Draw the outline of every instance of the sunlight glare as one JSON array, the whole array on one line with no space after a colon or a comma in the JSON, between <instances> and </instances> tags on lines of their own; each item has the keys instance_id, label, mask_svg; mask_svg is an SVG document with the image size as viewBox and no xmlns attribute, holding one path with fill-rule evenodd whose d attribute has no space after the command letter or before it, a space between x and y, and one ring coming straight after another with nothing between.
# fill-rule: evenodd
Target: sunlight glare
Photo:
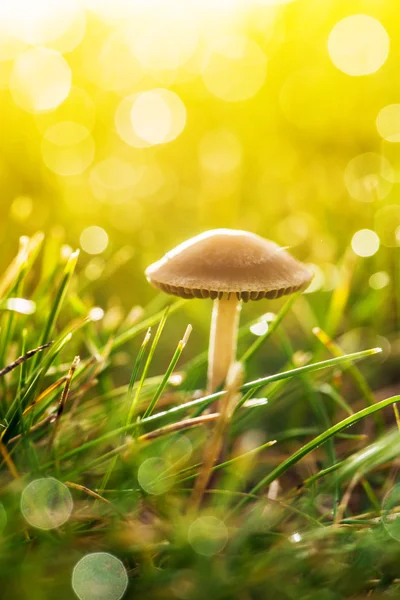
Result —
<instances>
[{"instance_id":1,"label":"sunlight glare","mask_svg":"<svg viewBox=\"0 0 400 600\"><path fill-rule=\"evenodd\" d=\"M36 305L33 301L21 298L10 298L6 300L5 305L8 310L27 315L33 314L36 310Z\"/></svg>"},{"instance_id":2,"label":"sunlight glare","mask_svg":"<svg viewBox=\"0 0 400 600\"><path fill-rule=\"evenodd\" d=\"M295 1L296 0L256 0L257 3L262 5L265 6L279 6L289 4Z\"/></svg>"},{"instance_id":3,"label":"sunlight glare","mask_svg":"<svg viewBox=\"0 0 400 600\"><path fill-rule=\"evenodd\" d=\"M56 40L62 36L73 23L80 11L78 0L13 0L8 2L0 3L0 22L4 19L8 22L11 33L12 33L21 40L31 45L43 45Z\"/></svg>"},{"instance_id":4,"label":"sunlight glare","mask_svg":"<svg viewBox=\"0 0 400 600\"><path fill-rule=\"evenodd\" d=\"M198 26L195 18L187 9L182 11L183 4L178 10L163 10L147 24L139 34L130 36L131 48L132 52L143 68L149 71L168 70L174 70L183 65L190 59L197 47L199 35Z\"/></svg>"},{"instance_id":5,"label":"sunlight glare","mask_svg":"<svg viewBox=\"0 0 400 600\"><path fill-rule=\"evenodd\" d=\"M316 264L309 263L308 266L313 272L314 276L309 285L304 291L305 294L312 293L322 289L325 283L325 275L321 267Z\"/></svg>"}]
</instances>

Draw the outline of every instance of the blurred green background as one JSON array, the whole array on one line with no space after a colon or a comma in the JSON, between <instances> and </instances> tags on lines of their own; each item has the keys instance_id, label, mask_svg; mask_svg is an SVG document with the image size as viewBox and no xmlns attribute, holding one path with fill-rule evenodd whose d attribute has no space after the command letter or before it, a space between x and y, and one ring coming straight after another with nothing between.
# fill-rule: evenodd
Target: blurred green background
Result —
<instances>
[{"instance_id":1,"label":"blurred green background","mask_svg":"<svg viewBox=\"0 0 400 600\"><path fill-rule=\"evenodd\" d=\"M363 482L348 513L352 517L377 508L397 477L398 438L369 421L336 442L337 459L349 458L350 469L340 486L328 477L302 493L298 486L310 475L336 464L335 445L326 445L283 478L281 497L296 509L291 516L271 517L264 509L265 489L255 510L229 521L230 544L224 562L189 548L183 516L191 518L181 488L155 500L137 476L140 465L167 452L163 442L124 451L108 484L108 452L122 442L118 428L125 419L128 382L147 326L140 321L161 310L169 299L148 286L143 270L178 243L205 230L224 227L249 230L278 242L316 271L310 287L246 367L246 381L328 357L337 351L312 334L316 326L326 331L346 353L379 346L384 352L359 364L374 394L359 373L342 376L342 369L322 373L322 379L297 377L287 386L266 387L269 407L264 413L266 399L235 425L232 442L235 455L276 438L278 445L228 473L225 486L247 490L313 436L343 418L344 397L354 411L399 392L400 266L400 29L399 0L0 0L0 273L4 272L17 252L21 236L19 259L1 281L0 290L32 300L37 304L19 302L1 315L0 369L48 338L65 341L65 332L82 328L51 367L45 352L1 379L0 394L4 417L14 407L11 425L3 418L0 425L25 437L25 426L51 414L59 389L51 386L67 373L76 353L83 359L71 386L74 399L62 420L61 447L46 427L11 454L23 476L12 483L3 458L1 497L8 523L0 541L0 598L39 600L71 597L71 573L83 553L106 549L124 559L131 580L127 597L162 598L270 598L296 597L341 600L376 585L375 597L389 597L384 586L397 581L391 597L398 597L399 544L386 538L380 521L360 521L360 529L329 525L350 476L383 466ZM151 376L163 374L189 322L194 330L177 368L175 389L169 387L158 408L177 405L204 388L211 302L194 300L169 316L139 399L147 403L158 385ZM61 532L35 531L26 541L19 499L28 479L42 472L63 481L68 478L104 492L131 523L108 516L108 508L86 496L87 489L73 488L75 516ZM286 300L252 302L243 306L239 358L265 329ZM198 428L191 433L194 467L201 460L206 433ZM46 399L25 421L14 408L23 390L25 403ZM230 500L217 493L214 508L224 520ZM72 274L73 250L81 248L76 277L65 276L65 264ZM146 560L153 543L158 556L152 571ZM39 376L25 392L19 376ZM391 410L381 414L388 428L395 422ZM61 303L59 291L67 280L68 296ZM165 532L171 532L171 552L164 546ZM320 519L328 536L323 553ZM310 528L310 546L298 543ZM87 323L87 315L99 315L100 323ZM6 523L0 509L0 532ZM158 319L152 320L154 340Z\"/></svg>"},{"instance_id":2,"label":"blurred green background","mask_svg":"<svg viewBox=\"0 0 400 600\"><path fill-rule=\"evenodd\" d=\"M307 332L315 324L326 326L332 335L348 329L349 351L361 347L360 334L351 339L351 330L392 338L400 317L395 293L400 241L400 106L398 2L391 0L83 0L18 0L0 5L0 215L1 262L4 266L15 253L18 237L42 230L67 257L72 248L81 247L81 294L91 294L101 306L125 313L134 305L145 305L156 296L142 275L145 267L179 242L208 228L227 227L251 230L290 248L296 257L313 265L316 273L310 296L299 305L300 323ZM184 310L197 329L192 348L205 348L210 304L195 301ZM246 306L247 317L275 309L280 303Z\"/></svg>"}]
</instances>

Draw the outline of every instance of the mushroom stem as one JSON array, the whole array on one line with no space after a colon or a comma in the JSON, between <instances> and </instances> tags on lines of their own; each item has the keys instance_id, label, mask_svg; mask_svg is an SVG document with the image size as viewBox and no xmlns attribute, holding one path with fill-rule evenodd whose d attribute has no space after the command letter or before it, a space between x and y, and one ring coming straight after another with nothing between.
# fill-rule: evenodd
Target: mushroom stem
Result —
<instances>
[{"instance_id":1,"label":"mushroom stem","mask_svg":"<svg viewBox=\"0 0 400 600\"><path fill-rule=\"evenodd\" d=\"M225 381L230 365L235 361L238 329L241 302L237 297L235 293L231 294L225 294L219 299L214 299L211 325L208 361L208 392L212 393Z\"/></svg>"}]
</instances>

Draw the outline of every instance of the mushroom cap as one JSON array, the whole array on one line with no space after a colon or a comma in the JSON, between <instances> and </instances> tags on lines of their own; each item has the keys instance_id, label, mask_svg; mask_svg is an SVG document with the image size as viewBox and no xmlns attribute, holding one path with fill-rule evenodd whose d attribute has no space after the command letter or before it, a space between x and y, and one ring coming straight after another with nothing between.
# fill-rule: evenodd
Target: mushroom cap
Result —
<instances>
[{"instance_id":1,"label":"mushroom cap","mask_svg":"<svg viewBox=\"0 0 400 600\"><path fill-rule=\"evenodd\" d=\"M244 301L266 298L275 298L298 291L307 287L314 275L309 268L292 257L278 245L255 234L239 230L218 229L205 232L186 241L167 253L164 257L147 268L145 274L148 280L153 286L161 289L167 293L187 298L215 298L234 293Z\"/></svg>"}]
</instances>

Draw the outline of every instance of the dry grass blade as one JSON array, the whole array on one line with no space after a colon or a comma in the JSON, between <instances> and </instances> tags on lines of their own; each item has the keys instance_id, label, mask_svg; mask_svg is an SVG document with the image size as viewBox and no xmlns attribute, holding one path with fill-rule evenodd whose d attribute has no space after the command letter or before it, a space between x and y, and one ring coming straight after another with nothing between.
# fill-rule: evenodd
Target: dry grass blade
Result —
<instances>
[{"instance_id":1,"label":"dry grass blade","mask_svg":"<svg viewBox=\"0 0 400 600\"><path fill-rule=\"evenodd\" d=\"M393 409L397 426L400 432L400 416L398 408L397 403L394 403L393 405Z\"/></svg>"},{"instance_id":2,"label":"dry grass blade","mask_svg":"<svg viewBox=\"0 0 400 600\"><path fill-rule=\"evenodd\" d=\"M80 357L76 356L73 361L66 378L65 384L60 400L55 418L55 424L50 444L50 448L52 448L54 444L60 425L60 419L63 413L67 399L68 399L71 384L73 376L78 366L80 361Z\"/></svg>"},{"instance_id":3,"label":"dry grass blade","mask_svg":"<svg viewBox=\"0 0 400 600\"><path fill-rule=\"evenodd\" d=\"M40 421L34 425L30 428L28 433L29 435L41 429L47 425L53 423L55 419L56 418L54 413L44 419ZM21 433L13 437L8 440L8 445L13 444L23 439L24 434Z\"/></svg>"},{"instance_id":4,"label":"dry grass blade","mask_svg":"<svg viewBox=\"0 0 400 600\"><path fill-rule=\"evenodd\" d=\"M213 467L221 453L224 443L226 434L237 398L240 387L243 381L243 368L242 363L236 362L231 367L228 373L227 382L227 392L220 400L220 413L214 430L209 441L206 444L203 456L203 463L195 483L190 503L190 508L195 511L199 507L211 476Z\"/></svg>"},{"instance_id":5,"label":"dry grass blade","mask_svg":"<svg viewBox=\"0 0 400 600\"><path fill-rule=\"evenodd\" d=\"M118 509L114 506L112 502L108 500L96 492L82 485L67 481L66 480L65 485L73 489L75 489L84 493L95 499L100 501L106 504L112 508L115 512L125 520L127 520L125 515Z\"/></svg>"},{"instance_id":6,"label":"dry grass blade","mask_svg":"<svg viewBox=\"0 0 400 600\"><path fill-rule=\"evenodd\" d=\"M19 479L19 474L13 461L6 447L2 441L0 441L0 452L10 472L14 478L15 479Z\"/></svg>"},{"instance_id":7,"label":"dry grass blade","mask_svg":"<svg viewBox=\"0 0 400 600\"><path fill-rule=\"evenodd\" d=\"M362 477L362 473L356 473L353 477L344 494L342 500L339 505L335 520L335 524L337 525L343 520L344 514L350 501L354 488L356 487Z\"/></svg>"},{"instance_id":8,"label":"dry grass blade","mask_svg":"<svg viewBox=\"0 0 400 600\"><path fill-rule=\"evenodd\" d=\"M44 238L43 233L39 232L30 238L26 236L21 236L18 253L5 272L0 281L0 298L3 298L10 290L28 265L31 260L34 260L43 242Z\"/></svg>"},{"instance_id":9,"label":"dry grass blade","mask_svg":"<svg viewBox=\"0 0 400 600\"><path fill-rule=\"evenodd\" d=\"M54 343L51 341L36 348L29 351L15 360L15 361L0 370L0 377L5 375L32 357L39 352L40 352L51 346Z\"/></svg>"},{"instance_id":10,"label":"dry grass blade","mask_svg":"<svg viewBox=\"0 0 400 600\"><path fill-rule=\"evenodd\" d=\"M366 399L369 405L373 405L376 400L374 394L357 366L353 363L349 363L348 367L348 371L358 387L361 393ZM342 357L346 354L338 344L323 330L319 327L315 327L313 330L314 334L318 339L334 357Z\"/></svg>"},{"instance_id":11,"label":"dry grass blade","mask_svg":"<svg viewBox=\"0 0 400 600\"><path fill-rule=\"evenodd\" d=\"M211 413L206 415L202 415L198 417L191 418L176 422L142 435L137 439L140 441L144 441L154 439L173 432L179 431L184 429L188 429L214 421L220 417L220 413Z\"/></svg>"},{"instance_id":12,"label":"dry grass blade","mask_svg":"<svg viewBox=\"0 0 400 600\"><path fill-rule=\"evenodd\" d=\"M67 376L63 376L43 391L39 395L23 412L23 416L25 416L31 411L39 404L57 389L67 380Z\"/></svg>"}]
</instances>

